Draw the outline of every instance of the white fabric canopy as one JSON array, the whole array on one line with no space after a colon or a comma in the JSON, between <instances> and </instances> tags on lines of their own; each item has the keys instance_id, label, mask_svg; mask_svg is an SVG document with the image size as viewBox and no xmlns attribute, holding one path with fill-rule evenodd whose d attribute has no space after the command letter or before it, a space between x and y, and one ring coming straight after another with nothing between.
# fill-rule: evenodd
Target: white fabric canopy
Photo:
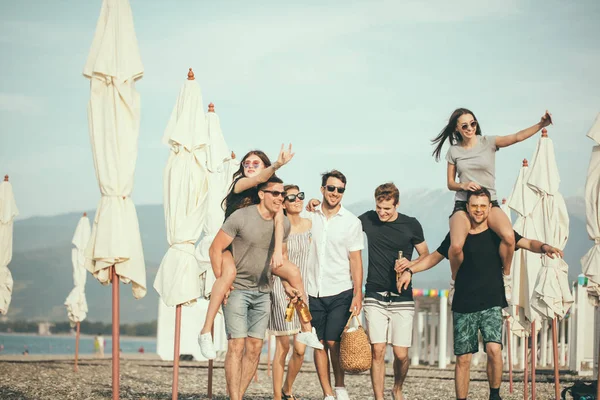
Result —
<instances>
[{"instance_id":1,"label":"white fabric canopy","mask_svg":"<svg viewBox=\"0 0 600 400\"><path fill-rule=\"evenodd\" d=\"M587 231L590 239L594 241L594 245L581 259L583 273L588 279L588 284L587 288L590 301L596 306L600 304L600 197L600 113L587 135L589 137L596 141L597 145L593 147L587 174L585 190L586 218Z\"/></svg>"},{"instance_id":2,"label":"white fabric canopy","mask_svg":"<svg viewBox=\"0 0 600 400\"><path fill-rule=\"evenodd\" d=\"M78 322L82 322L86 317L88 311L88 307L85 295L85 286L88 271L85 268L85 249L89 240L91 232L90 222L86 215L80 218L71 243L76 247L72 249L72 255L73 273L74 287L65 301L68 316L72 326Z\"/></svg>"},{"instance_id":3,"label":"white fabric canopy","mask_svg":"<svg viewBox=\"0 0 600 400\"><path fill-rule=\"evenodd\" d=\"M208 179L206 167L208 136L200 86L195 80L188 80L182 88L163 137L163 142L170 146L171 151L164 174L164 204L167 239L170 246L161 263L153 285L167 306L193 303L202 294L199 265L195 255L195 244L200 237L207 213L206 202L208 190Z\"/></svg>"},{"instance_id":4,"label":"white fabric canopy","mask_svg":"<svg viewBox=\"0 0 600 400\"><path fill-rule=\"evenodd\" d=\"M528 178L528 186L536 192L540 198L539 204L532 214L533 220L539 240L564 251L569 235L569 218L566 204L563 197L559 192L560 178L554 152L553 142L550 138L542 136L538 143ZM568 279L568 266L564 260L560 258L551 259L543 254L542 258L542 267L539 272L531 305L543 315L549 318L559 317L563 318L573 302Z\"/></svg>"},{"instance_id":5,"label":"white fabric canopy","mask_svg":"<svg viewBox=\"0 0 600 400\"><path fill-rule=\"evenodd\" d=\"M11 301L13 285L13 278L7 264L11 263L13 247L13 222L15 217L19 214L13 192L12 185L6 180L0 183L0 314L4 315L7 314Z\"/></svg>"},{"instance_id":6,"label":"white fabric canopy","mask_svg":"<svg viewBox=\"0 0 600 400\"><path fill-rule=\"evenodd\" d=\"M122 282L132 284L132 291L135 298L143 298L146 293L146 274L137 214L131 197L137 153L140 118L140 98L133 83L143 75L143 68L138 49L130 6L128 0L104 0L91 49L83 73L90 80L91 94L88 109L88 121L96 174L102 196L97 209L89 243L85 252L87 269L103 284L110 283L109 269L113 264Z\"/></svg>"},{"instance_id":7,"label":"white fabric canopy","mask_svg":"<svg viewBox=\"0 0 600 400\"><path fill-rule=\"evenodd\" d=\"M511 304L519 308L519 310L513 309L519 315L512 315L526 329L530 328L529 323L540 318L539 314L531 307L531 302L538 273L541 266L541 261L539 255L526 251L516 251L513 259L513 263L511 268L512 282L513 286ZM512 192L507 202L510 208L516 212L518 216L513 228L524 237L531 239L537 239L536 229L531 216L539 202L539 198L536 194L527 184L529 169L527 166L523 166L520 171Z\"/></svg>"},{"instance_id":8,"label":"white fabric canopy","mask_svg":"<svg viewBox=\"0 0 600 400\"><path fill-rule=\"evenodd\" d=\"M210 263L209 250L211 244L222 225L224 220L224 212L222 203L229 190L232 180L232 176L239 167L239 162L231 158L231 154L225 143L221 129L218 115L214 112L207 112L206 119L210 141L209 148L211 149L208 154L217 154L212 156L212 164L208 178L209 188L206 207L207 209L207 217L203 229L203 236L196 249L196 255L199 261L202 280L202 294L205 298L209 296L215 280ZM220 164L217 160L221 160Z\"/></svg>"}]
</instances>

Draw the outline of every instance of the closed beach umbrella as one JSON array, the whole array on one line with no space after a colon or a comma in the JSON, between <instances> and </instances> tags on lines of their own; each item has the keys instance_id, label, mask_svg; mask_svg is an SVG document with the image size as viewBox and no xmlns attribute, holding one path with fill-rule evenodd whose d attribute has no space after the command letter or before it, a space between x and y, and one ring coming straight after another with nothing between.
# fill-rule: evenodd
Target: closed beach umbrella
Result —
<instances>
[{"instance_id":1,"label":"closed beach umbrella","mask_svg":"<svg viewBox=\"0 0 600 400\"><path fill-rule=\"evenodd\" d=\"M92 228L91 237L85 252L86 268L103 284L113 283L113 350L112 354L113 370L112 376L113 390L113 399L119 399L119 281L132 284L133 296L137 299L144 297L147 291L145 265L137 215L131 196L133 188L140 120L140 97L135 88L135 82L143 76L143 69L134 29L131 8L128 0L104 0L89 55L83 73L90 81L91 94L88 109L89 130L95 169L101 195Z\"/></svg>"},{"instance_id":2,"label":"closed beach umbrella","mask_svg":"<svg viewBox=\"0 0 600 400\"><path fill-rule=\"evenodd\" d=\"M75 248L72 249L72 259L74 287L65 301L65 305L67 309L67 313L71 326L76 328L75 362L74 367L75 371L78 371L78 361L80 330L80 324L86 317L88 311L88 307L85 295L85 285L88 271L85 268L85 248L89 240L91 231L89 220L85 212L80 219L76 228L72 241Z\"/></svg>"},{"instance_id":3,"label":"closed beach umbrella","mask_svg":"<svg viewBox=\"0 0 600 400\"><path fill-rule=\"evenodd\" d=\"M594 241L594 245L581 259L583 273L588 279L588 284L587 288L590 301L597 307L600 303L600 197L600 113L594 123L587 136L594 140L596 144L593 148L588 169L585 190L586 218L587 231L590 239Z\"/></svg>"},{"instance_id":4,"label":"closed beach umbrella","mask_svg":"<svg viewBox=\"0 0 600 400\"><path fill-rule=\"evenodd\" d=\"M535 284L541 265L541 261L539 256L527 251L520 251L515 253L511 272L513 285L512 298L511 303L519 308L517 321L524 327L528 327L528 322L532 322L539 318L539 314L531 306L531 300L533 296ZM508 202L509 207L518 215L513 228L523 236L533 240L538 238L532 218L532 214L539 202L539 197L527 184L529 169L527 160L524 160L516 182Z\"/></svg>"},{"instance_id":5,"label":"closed beach umbrella","mask_svg":"<svg viewBox=\"0 0 600 400\"><path fill-rule=\"evenodd\" d=\"M201 295L201 283L198 262L195 256L195 245L201 235L207 211L205 206L208 190L208 179L206 167L208 136L200 86L194 79L190 69L190 77L182 87L162 141L170 147L170 154L164 174L164 206L167 237L170 246L161 263L153 285L167 306L173 306L195 302Z\"/></svg>"},{"instance_id":6,"label":"closed beach umbrella","mask_svg":"<svg viewBox=\"0 0 600 400\"><path fill-rule=\"evenodd\" d=\"M569 218L566 204L563 197L559 192L560 177L555 157L553 142L547 135L547 131L544 127L535 152L530 173L528 179L528 186L538 193L540 201L533 213L533 218L539 240L552 246L563 250L567 243L569 232ZM561 257L553 259L542 254L542 267L539 272L532 300L532 306L544 317L552 319L555 395L558 399L560 395L558 360L558 343L557 318L563 319L573 302L568 279L568 265Z\"/></svg>"},{"instance_id":7,"label":"closed beach umbrella","mask_svg":"<svg viewBox=\"0 0 600 400\"><path fill-rule=\"evenodd\" d=\"M555 157L553 143L544 129L536 150L528 179L528 185L537 192L541 202L535 209L532 216L539 240L552 246L563 250L567 243L569 232L569 218L566 204L563 197L559 192L560 179ZM568 265L563 259L559 258L552 259L544 255L541 257L542 267L539 272L532 300L532 306L541 314L549 318L559 317L563 318L573 302L568 279Z\"/></svg>"},{"instance_id":8,"label":"closed beach umbrella","mask_svg":"<svg viewBox=\"0 0 600 400\"><path fill-rule=\"evenodd\" d=\"M13 242L13 222L15 217L19 214L13 192L12 186L9 181L7 174L0 186L0 314L6 315L10 305L13 286L13 281L11 273L8 266L12 258Z\"/></svg>"},{"instance_id":9,"label":"closed beach umbrella","mask_svg":"<svg viewBox=\"0 0 600 400\"><path fill-rule=\"evenodd\" d=\"M85 248L90 237L90 223L86 213L84 213L77 225L72 241L75 248L72 249L72 255L73 275L74 287L65 301L65 305L67 309L67 313L72 327L85 319L88 311L87 301L85 295L85 286L88 271L85 268Z\"/></svg>"}]
</instances>

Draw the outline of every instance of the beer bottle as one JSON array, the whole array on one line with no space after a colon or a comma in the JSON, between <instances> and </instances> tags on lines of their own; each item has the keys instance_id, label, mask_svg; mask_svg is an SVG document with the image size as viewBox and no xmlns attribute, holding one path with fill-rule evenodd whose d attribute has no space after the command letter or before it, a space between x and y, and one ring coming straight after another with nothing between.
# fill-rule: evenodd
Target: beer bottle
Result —
<instances>
[{"instance_id":1,"label":"beer bottle","mask_svg":"<svg viewBox=\"0 0 600 400\"><path fill-rule=\"evenodd\" d=\"M401 250L399 250L398 253L398 260L402 259L403 255L403 251ZM396 272L396 280L397 282L400 278L401 274L401 272Z\"/></svg>"},{"instance_id":2,"label":"beer bottle","mask_svg":"<svg viewBox=\"0 0 600 400\"><path fill-rule=\"evenodd\" d=\"M302 299L303 298L299 297L295 305L297 311L299 316L300 320L305 323L309 322L312 320L312 316L307 305Z\"/></svg>"},{"instance_id":3,"label":"beer bottle","mask_svg":"<svg viewBox=\"0 0 600 400\"><path fill-rule=\"evenodd\" d=\"M293 317L294 313L294 305L292 301L290 301L287 306L287 307L285 311L285 320L288 322L292 322Z\"/></svg>"}]
</instances>

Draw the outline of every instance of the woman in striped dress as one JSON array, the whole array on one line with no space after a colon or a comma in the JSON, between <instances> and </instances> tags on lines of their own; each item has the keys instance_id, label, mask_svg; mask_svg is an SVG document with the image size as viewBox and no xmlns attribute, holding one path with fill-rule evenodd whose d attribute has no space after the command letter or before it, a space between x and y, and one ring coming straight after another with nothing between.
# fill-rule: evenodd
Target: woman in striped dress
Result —
<instances>
[{"instance_id":1,"label":"woman in striped dress","mask_svg":"<svg viewBox=\"0 0 600 400\"><path fill-rule=\"evenodd\" d=\"M272 305L269 326L269 332L276 336L276 348L273 363L273 376L274 399L278 400L297 399L292 394L292 385L302 366L306 345L297 340L299 335L306 335L311 332L300 332L300 324L296 311L291 323L285 320L285 311L289 301L279 277L273 276L274 282L271 294ZM301 276L305 277L309 257L311 237L310 229L312 224L310 220L300 217L303 207L304 193L299 191L299 187L295 185L287 185L283 188L287 195L284 200L283 208L291 224L291 229L287 243L288 257L291 263L298 266ZM286 379L283 383L283 378L286 358L290 348L290 338L293 334L293 355L290 359ZM303 277L304 291L307 294L306 281ZM309 299L303 299L307 304Z\"/></svg>"}]
</instances>

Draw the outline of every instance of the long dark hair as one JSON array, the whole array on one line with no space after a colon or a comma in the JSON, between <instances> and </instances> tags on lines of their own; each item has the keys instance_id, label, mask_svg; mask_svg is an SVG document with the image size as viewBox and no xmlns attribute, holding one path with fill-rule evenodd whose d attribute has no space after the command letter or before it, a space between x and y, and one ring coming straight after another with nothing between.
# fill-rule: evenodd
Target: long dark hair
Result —
<instances>
[{"instance_id":1,"label":"long dark hair","mask_svg":"<svg viewBox=\"0 0 600 400\"><path fill-rule=\"evenodd\" d=\"M436 161L439 161L442 148L446 140L449 139L451 145L454 145L462 141L462 136L457 131L457 121L462 115L471 114L476 122L477 120L476 135L481 135L481 127L474 113L466 108L458 108L450 116L448 123L440 133L433 139L430 141L436 146L432 154L435 158Z\"/></svg>"},{"instance_id":2,"label":"long dark hair","mask_svg":"<svg viewBox=\"0 0 600 400\"><path fill-rule=\"evenodd\" d=\"M233 181L229 189L229 192L222 202L222 206L225 212L225 219L235 211L241 208L247 207L247 206L259 203L258 192L257 187L250 188L240 193L234 193L234 187L238 180L244 177L244 163L249 156L254 155L260 158L266 168L271 166L270 160L264 152L259 150L253 150L249 152L242 158L239 169L233 174Z\"/></svg>"}]
</instances>

